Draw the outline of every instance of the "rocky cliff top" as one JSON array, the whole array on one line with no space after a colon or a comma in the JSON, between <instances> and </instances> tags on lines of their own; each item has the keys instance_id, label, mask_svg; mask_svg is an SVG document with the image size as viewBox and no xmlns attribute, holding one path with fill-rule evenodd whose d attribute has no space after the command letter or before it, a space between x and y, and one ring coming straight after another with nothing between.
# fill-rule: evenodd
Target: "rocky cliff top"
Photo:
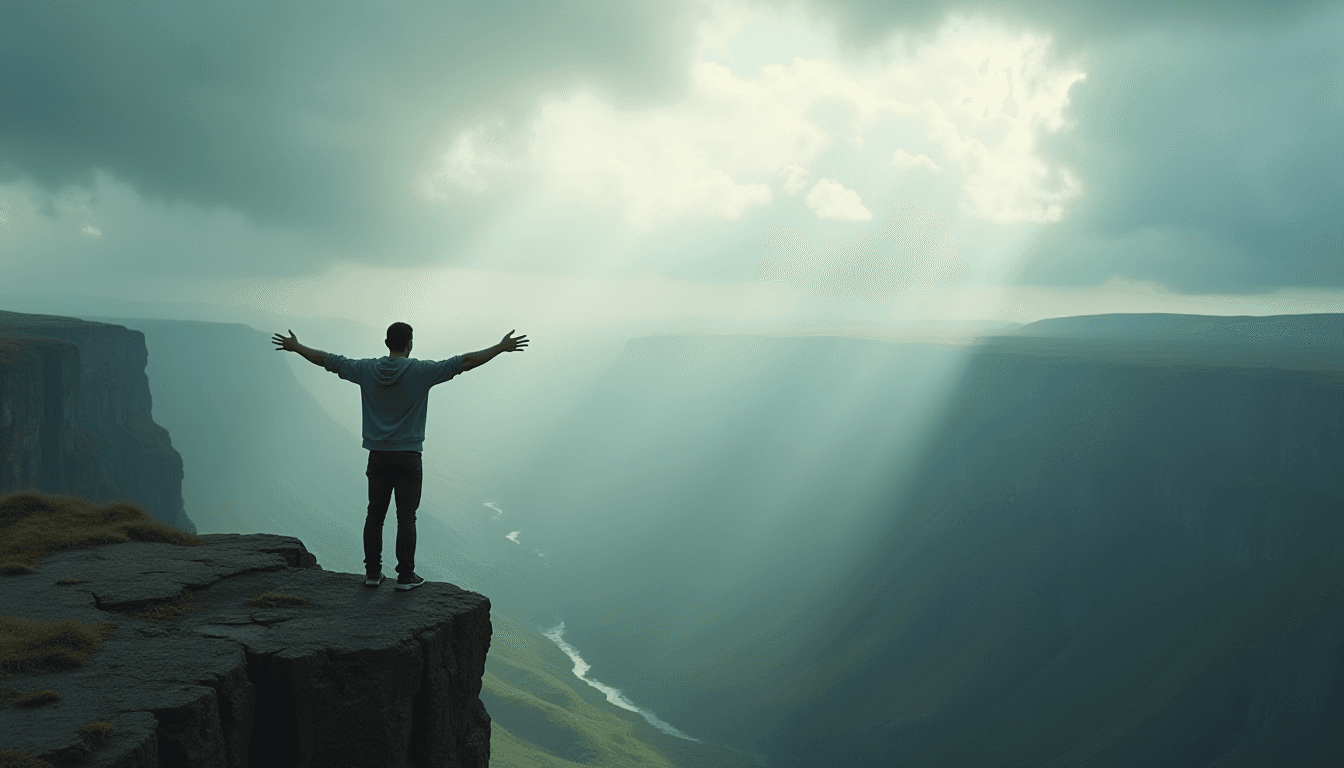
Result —
<instances>
[{"instance_id":1,"label":"rocky cliff top","mask_svg":"<svg viewBox=\"0 0 1344 768\"><path fill-rule=\"evenodd\" d=\"M33 351L34 347L40 345L49 345L75 347L71 343L60 340L37 335L31 332L0 329L0 366L35 363L39 358Z\"/></svg>"},{"instance_id":2,"label":"rocky cliff top","mask_svg":"<svg viewBox=\"0 0 1344 768\"><path fill-rule=\"evenodd\" d=\"M72 317L53 315L21 313L0 310L0 327L22 327L35 330L65 328L79 328L88 326L121 327L103 323L83 320Z\"/></svg>"},{"instance_id":3,"label":"rocky cliff top","mask_svg":"<svg viewBox=\"0 0 1344 768\"><path fill-rule=\"evenodd\" d=\"M1323 313L1257 316L1236 316L1159 313L1112 313L1108 314L1049 318L1033 322L1013 331L1008 335L1107 338L1162 339L1192 337L1202 342L1256 343L1261 341L1286 340L1302 344L1344 342L1344 313Z\"/></svg>"},{"instance_id":4,"label":"rocky cliff top","mask_svg":"<svg viewBox=\"0 0 1344 768\"><path fill-rule=\"evenodd\" d=\"M1155 314L1116 314L1054 318L1034 322L1010 333L982 337L977 346L977 353L1098 361L1136 367L1258 368L1321 375L1338 382L1344 371L1344 313L1267 316L1213 316Z\"/></svg>"},{"instance_id":5,"label":"rocky cliff top","mask_svg":"<svg viewBox=\"0 0 1344 768\"><path fill-rule=\"evenodd\" d=\"M478 698L491 634L488 598L445 583L428 583L413 591L395 592L390 581L375 589L364 587L362 575L324 571L297 538L272 535L215 534L196 547L153 542L129 542L49 554L30 573L0 576L0 616L47 622L72 620L110 626L110 632L79 667L0 679L0 752L19 750L56 766L433 765L487 766L490 720ZM45 704L19 706L24 694Z\"/></svg>"}]
</instances>

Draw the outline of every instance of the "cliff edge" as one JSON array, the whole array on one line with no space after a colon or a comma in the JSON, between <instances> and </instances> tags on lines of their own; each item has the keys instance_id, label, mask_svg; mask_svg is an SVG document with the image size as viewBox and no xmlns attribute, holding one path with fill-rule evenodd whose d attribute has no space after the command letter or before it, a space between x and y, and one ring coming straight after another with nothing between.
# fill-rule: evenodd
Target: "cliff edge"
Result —
<instances>
[{"instance_id":1,"label":"cliff edge","mask_svg":"<svg viewBox=\"0 0 1344 768\"><path fill-rule=\"evenodd\" d=\"M488 766L490 719L479 697L491 633L489 599L447 583L428 583L412 591L364 587L362 575L325 571L297 538L265 534L219 534L179 539L180 544L146 540L122 503L80 512L94 525L120 525L135 541L59 551L85 542L43 545L49 552L33 568L11 567L0 578L0 642L0 731L0 760L35 759L56 767L251 766ZM0 497L0 528L9 540L16 527L70 500L33 493ZM29 639L54 626L43 641Z\"/></svg>"},{"instance_id":2,"label":"cliff edge","mask_svg":"<svg viewBox=\"0 0 1344 768\"><path fill-rule=\"evenodd\" d=\"M141 507L159 521L192 534L197 529L185 514L182 495L183 464L166 431L152 420L150 389L145 371L147 352L143 334L118 325L83 321L74 318L0 311L0 494L29 490L76 494L94 501L127 500Z\"/></svg>"}]
</instances>

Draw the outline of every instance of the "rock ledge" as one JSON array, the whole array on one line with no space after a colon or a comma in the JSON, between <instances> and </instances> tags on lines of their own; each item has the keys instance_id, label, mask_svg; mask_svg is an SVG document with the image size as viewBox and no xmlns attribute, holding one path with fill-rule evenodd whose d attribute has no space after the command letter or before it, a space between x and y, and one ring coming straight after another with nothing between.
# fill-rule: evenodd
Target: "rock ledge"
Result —
<instances>
[{"instance_id":1,"label":"rock ledge","mask_svg":"<svg viewBox=\"0 0 1344 768\"><path fill-rule=\"evenodd\" d=\"M390 579L377 589L364 587L362 575L324 571L297 538L263 534L213 534L202 547L133 542L51 554L31 574L0 577L0 614L50 621L65 619L111 623L117 628L82 668L49 674L15 676L2 683L20 690L55 689L61 700L29 710L0 702L0 751L21 750L58 766L253 766L488 766L490 719L479 697L491 633L489 599L446 583L428 583L408 592L396 592ZM109 721L117 732L108 744L94 752L79 735L82 724ZM304 605L256 607L246 601L269 590L306 599ZM184 614L158 623L132 615L162 605L194 606ZM84 583L57 585L60 579L79 579Z\"/></svg>"}]
</instances>

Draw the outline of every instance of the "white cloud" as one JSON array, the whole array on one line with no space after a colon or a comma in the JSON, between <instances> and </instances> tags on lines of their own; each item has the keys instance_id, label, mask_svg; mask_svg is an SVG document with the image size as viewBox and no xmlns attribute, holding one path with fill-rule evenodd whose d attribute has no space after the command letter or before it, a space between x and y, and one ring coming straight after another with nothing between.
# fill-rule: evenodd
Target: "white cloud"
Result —
<instances>
[{"instance_id":1,"label":"white cloud","mask_svg":"<svg viewBox=\"0 0 1344 768\"><path fill-rule=\"evenodd\" d=\"M92 239L100 239L103 235L101 230L88 222L84 222L80 229L81 236Z\"/></svg>"},{"instance_id":2,"label":"white cloud","mask_svg":"<svg viewBox=\"0 0 1344 768\"><path fill-rule=\"evenodd\" d=\"M926 155L921 153L913 155L898 147L894 152L892 164L899 168L906 169L916 169L925 168L935 173L940 173L941 169L933 160Z\"/></svg>"},{"instance_id":3,"label":"white cloud","mask_svg":"<svg viewBox=\"0 0 1344 768\"><path fill-rule=\"evenodd\" d=\"M1070 126L1064 115L1070 88L1086 77L1077 67L1052 63L1050 37L1031 34L1011 35L981 22L956 21L943 28L939 42L925 50L919 60L920 68L894 73L900 82L908 82L919 71L937 71L940 76L925 89L929 97L921 103L927 136L964 175L962 206L980 218L1003 223L1020 222L1050 223L1063 219L1067 202L1082 193L1081 185L1067 167L1050 167L1037 151L1039 133L1059 131Z\"/></svg>"},{"instance_id":4,"label":"white cloud","mask_svg":"<svg viewBox=\"0 0 1344 768\"><path fill-rule=\"evenodd\" d=\"M804 188L805 184L805 180L808 174L807 170L797 165L791 164L785 166L779 175L784 179L783 186L786 193L790 195L796 194Z\"/></svg>"},{"instance_id":5,"label":"white cloud","mask_svg":"<svg viewBox=\"0 0 1344 768\"><path fill-rule=\"evenodd\" d=\"M961 173L963 208L976 217L999 222L1054 222L1063 217L1066 203L1082 190L1067 168L1049 166L1037 151L1038 134L1068 127L1064 115L1069 88L1085 76L1076 67L1057 65L1051 58L1049 37L1011 33L984 23L953 20L931 41L906 49L894 42L887 54L864 63L841 63L839 56L797 57L739 74L705 56L720 56L742 18L715 17L727 32L703 35L702 59L692 64L686 94L677 102L644 109L623 109L590 92L578 91L542 102L527 123L514 129L516 156L480 142L482 127L458 134L443 159L438 178L447 185L479 195L497 179L522 169L536 182L523 185L550 206L578 205L619 210L629 222L643 227L683 218L737 219L772 202L771 182L782 177L785 194L799 194L810 171L824 176L828 148L845 146L860 153L875 152L879 137L894 130L922 130L941 158L895 150L889 168L938 170L949 162ZM854 194L832 181L814 186L808 203L821 217L868 221L872 216Z\"/></svg>"},{"instance_id":6,"label":"white cloud","mask_svg":"<svg viewBox=\"0 0 1344 768\"><path fill-rule=\"evenodd\" d=\"M490 186L489 177L492 172L496 173L508 169L510 164L498 155L487 151L483 152L478 149L480 130L465 131L457 137L451 149L442 156L442 168L434 190L441 192L446 188L445 182L456 185L466 190L477 193L483 192Z\"/></svg>"},{"instance_id":7,"label":"white cloud","mask_svg":"<svg viewBox=\"0 0 1344 768\"><path fill-rule=\"evenodd\" d=\"M805 197L805 204L820 218L853 221L867 221L872 219L872 213L864 206L858 193L829 178L822 178Z\"/></svg>"},{"instance_id":8,"label":"white cloud","mask_svg":"<svg viewBox=\"0 0 1344 768\"><path fill-rule=\"evenodd\" d=\"M725 168L738 142L731 116L711 117L708 110L694 108L658 110L646 113L624 113L587 93L545 104L532 125L534 161L545 177L552 196L560 200L614 198L621 203L629 220L638 225L649 225L664 220L692 216L733 219L769 202L773 196L767 183L738 181L730 171L761 173L754 163L738 164L740 168Z\"/></svg>"},{"instance_id":9,"label":"white cloud","mask_svg":"<svg viewBox=\"0 0 1344 768\"><path fill-rule=\"evenodd\" d=\"M492 181L525 165L538 183L532 189L550 205L617 206L630 223L643 227L682 218L736 219L772 201L769 176L798 153L810 157L824 142L824 135L796 113L771 115L771 99L716 64L702 63L693 71L694 93L683 103L642 111L623 111L585 91L542 103L525 132L523 157L513 161L492 148L479 146L472 131L461 133L443 158L438 180L471 192L483 192ZM759 108L769 116L758 121L749 114ZM780 126L782 135L771 132L770 123Z\"/></svg>"}]
</instances>

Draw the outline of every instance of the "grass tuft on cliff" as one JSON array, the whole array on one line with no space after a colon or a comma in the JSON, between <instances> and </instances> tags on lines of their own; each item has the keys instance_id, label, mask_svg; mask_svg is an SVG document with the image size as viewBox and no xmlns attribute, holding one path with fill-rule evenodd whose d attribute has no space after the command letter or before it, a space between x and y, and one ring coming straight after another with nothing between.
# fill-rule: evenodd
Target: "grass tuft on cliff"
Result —
<instances>
[{"instance_id":1,"label":"grass tuft on cliff","mask_svg":"<svg viewBox=\"0 0 1344 768\"><path fill-rule=\"evenodd\" d=\"M89 654L98 649L105 638L116 631L111 623L92 623L70 620L54 622L0 615L0 679L17 674L32 674L65 670L83 666Z\"/></svg>"},{"instance_id":2,"label":"grass tuft on cliff","mask_svg":"<svg viewBox=\"0 0 1344 768\"><path fill-rule=\"evenodd\" d=\"M49 689L45 689L22 694L17 694L12 698L12 702L16 707L25 708L34 708L48 703L52 703L60 700L60 695L57 691Z\"/></svg>"},{"instance_id":3,"label":"grass tuft on cliff","mask_svg":"<svg viewBox=\"0 0 1344 768\"><path fill-rule=\"evenodd\" d=\"M0 497L0 575L19 575L33 572L43 557L52 552L134 541L167 543L185 546L195 546L207 543L204 539L178 530L153 519L142 509L130 503L118 501L97 505L79 496L24 491Z\"/></svg>"},{"instance_id":4,"label":"grass tuft on cliff","mask_svg":"<svg viewBox=\"0 0 1344 768\"><path fill-rule=\"evenodd\" d=\"M81 728L80 733L82 739L91 749L96 751L108 745L116 734L116 728L108 721L93 721L84 724Z\"/></svg>"},{"instance_id":5,"label":"grass tuft on cliff","mask_svg":"<svg viewBox=\"0 0 1344 768\"><path fill-rule=\"evenodd\" d=\"M51 763L33 756L29 753L21 750L0 751L0 768L54 768Z\"/></svg>"}]
</instances>

